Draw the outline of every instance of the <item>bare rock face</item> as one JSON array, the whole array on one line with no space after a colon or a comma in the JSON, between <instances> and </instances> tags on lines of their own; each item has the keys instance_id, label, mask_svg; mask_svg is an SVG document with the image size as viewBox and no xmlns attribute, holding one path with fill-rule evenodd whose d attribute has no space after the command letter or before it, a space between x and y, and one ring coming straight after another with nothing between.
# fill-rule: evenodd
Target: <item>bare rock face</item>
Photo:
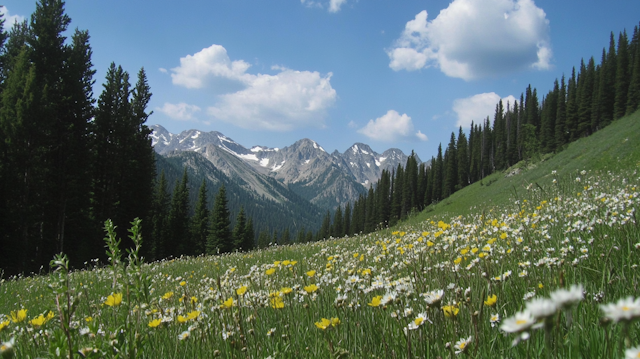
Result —
<instances>
[{"instance_id":1,"label":"bare rock face","mask_svg":"<svg viewBox=\"0 0 640 359\"><path fill-rule=\"evenodd\" d=\"M216 131L206 132L195 130L184 131L179 134L172 134L159 125L152 125L152 144L157 153L164 155L181 151L190 151L199 153L227 176L243 180L254 191L260 194L267 194L270 190L264 187L264 176L274 178L297 194L322 208L332 209L355 200L379 179L383 170L395 170L399 164L405 166L408 156L398 149L390 149L381 154L376 153L367 144L357 143L341 154L337 151L329 155L316 141L304 138L283 149L257 146L248 149Z\"/></svg>"}]
</instances>

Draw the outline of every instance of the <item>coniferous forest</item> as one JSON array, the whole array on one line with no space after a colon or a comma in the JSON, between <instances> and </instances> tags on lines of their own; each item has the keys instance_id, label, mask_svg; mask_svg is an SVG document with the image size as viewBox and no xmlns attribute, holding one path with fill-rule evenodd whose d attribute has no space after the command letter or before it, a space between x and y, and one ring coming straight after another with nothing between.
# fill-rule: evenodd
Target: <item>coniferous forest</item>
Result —
<instances>
[{"instance_id":1,"label":"coniferous forest","mask_svg":"<svg viewBox=\"0 0 640 359\"><path fill-rule=\"evenodd\" d=\"M375 187L371 187L367 195L363 195L353 204L337 210L332 218L330 213L326 214L317 238L339 237L361 233L369 233L381 228L389 227L406 218L411 212L421 211L431 204L441 201L456 191L497 171L503 171L521 161L539 160L543 155L560 151L569 143L598 131L613 121L640 109L640 33L637 25L630 39L626 30L619 34L616 42L615 35L611 33L609 46L604 48L599 64L593 57L586 62L582 60L578 69L573 68L570 77L563 76L554 82L552 90L541 98L536 89L529 86L514 104L498 102L493 119L487 118L472 124L467 133L460 127L457 136L452 132L447 147L439 146L437 156L431 158L429 166L424 163L418 165L412 153L404 167L399 166L393 171L384 171Z\"/></svg>"},{"instance_id":2,"label":"coniferous forest","mask_svg":"<svg viewBox=\"0 0 640 359\"><path fill-rule=\"evenodd\" d=\"M66 252L76 268L93 258L106 259L103 246L104 222L111 218L125 247L131 247L127 229L135 218L142 219L145 259L155 260L182 255L214 254L268 246L273 243L284 244L369 232L395 224L408 216L497 171L503 171L519 162L539 159L543 155L561 150L572 141L587 136L640 107L640 43L638 26L630 37L625 31L611 38L598 63L592 57L554 83L551 91L542 96L529 85L515 103L497 103L494 118L480 119L468 129L459 128L445 147L441 145L429 164L418 164L414 156L392 171L383 171L381 178L353 203L325 214L320 229L311 222L293 230L280 224L277 219L243 206L237 195L230 195L228 188L235 188L231 182L217 186L215 194L202 178L190 184L186 168L181 175L165 173L167 160L155 157L146 123L151 113L147 108L152 95L144 69L139 69L135 81L121 66L111 63L97 100L93 91L95 80L89 31L76 29L69 39L64 35L71 23L61 0L39 0L31 18L0 35L0 206L0 268L7 274L47 271L49 260L57 253ZM293 200L297 210L317 211Z\"/></svg>"}]
</instances>

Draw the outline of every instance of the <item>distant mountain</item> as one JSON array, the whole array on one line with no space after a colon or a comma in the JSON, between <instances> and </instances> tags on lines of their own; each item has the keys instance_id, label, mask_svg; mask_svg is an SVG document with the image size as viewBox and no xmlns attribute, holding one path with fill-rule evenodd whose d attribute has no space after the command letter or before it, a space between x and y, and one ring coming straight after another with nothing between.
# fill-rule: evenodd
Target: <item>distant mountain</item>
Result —
<instances>
[{"instance_id":1,"label":"distant mountain","mask_svg":"<svg viewBox=\"0 0 640 359\"><path fill-rule=\"evenodd\" d=\"M303 198L322 208L332 210L339 206L353 201L379 179L383 169L392 170L400 164L404 166L408 156L398 149L390 149L381 154L376 153L367 144L357 143L341 154L337 150L330 154L314 141L309 139L302 139L287 147L281 148L270 148L262 146L254 146L249 149L216 131L206 132L190 130L177 134L170 133L160 125L152 125L152 143L157 153L164 155L186 151L199 153L227 176L243 180L248 188L273 200L280 201L274 194L270 194L261 181L265 176L273 178Z\"/></svg>"}]
</instances>

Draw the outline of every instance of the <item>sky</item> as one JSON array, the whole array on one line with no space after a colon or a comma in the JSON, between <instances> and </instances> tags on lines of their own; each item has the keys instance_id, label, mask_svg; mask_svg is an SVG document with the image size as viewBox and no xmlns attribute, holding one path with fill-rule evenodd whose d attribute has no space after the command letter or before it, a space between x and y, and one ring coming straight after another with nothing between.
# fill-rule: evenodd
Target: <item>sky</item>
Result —
<instances>
[{"instance_id":1,"label":"sky","mask_svg":"<svg viewBox=\"0 0 640 359\"><path fill-rule=\"evenodd\" d=\"M598 64L604 47L608 48L610 34L627 30L630 37L640 20L640 0L599 1L567 0L421 0L253 0L145 1L117 0L103 1L67 0L64 8L71 20L68 35L76 28L89 31L95 75L94 98L99 97L107 70L112 62L129 72L133 83L139 70L144 67L153 94L148 109L154 111L147 124L160 124L173 133L191 129L218 131L248 148L257 145L282 148L304 138L311 138L329 152L344 152L356 142L368 143L377 153L396 147L408 154L413 150L424 161L436 155L439 143L446 147L453 131L457 134L460 125L466 133L471 123L493 115L498 100L513 102L531 84L542 98L553 86L554 81L593 56ZM4 0L0 9L5 15L5 28L30 17L37 5L35 0Z\"/></svg>"}]
</instances>

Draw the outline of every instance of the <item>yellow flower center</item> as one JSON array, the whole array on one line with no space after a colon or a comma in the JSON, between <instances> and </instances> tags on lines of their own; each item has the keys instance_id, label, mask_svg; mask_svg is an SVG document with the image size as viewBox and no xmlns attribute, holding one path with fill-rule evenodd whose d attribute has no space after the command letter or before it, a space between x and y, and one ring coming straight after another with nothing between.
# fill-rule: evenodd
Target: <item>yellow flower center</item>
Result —
<instances>
[{"instance_id":1,"label":"yellow flower center","mask_svg":"<svg viewBox=\"0 0 640 359\"><path fill-rule=\"evenodd\" d=\"M527 320L525 320L519 319L521 320L516 320L516 324L521 325L527 323Z\"/></svg>"},{"instance_id":2,"label":"yellow flower center","mask_svg":"<svg viewBox=\"0 0 640 359\"><path fill-rule=\"evenodd\" d=\"M419 317L415 319L414 322L416 326L420 326L424 320L422 317Z\"/></svg>"}]
</instances>

